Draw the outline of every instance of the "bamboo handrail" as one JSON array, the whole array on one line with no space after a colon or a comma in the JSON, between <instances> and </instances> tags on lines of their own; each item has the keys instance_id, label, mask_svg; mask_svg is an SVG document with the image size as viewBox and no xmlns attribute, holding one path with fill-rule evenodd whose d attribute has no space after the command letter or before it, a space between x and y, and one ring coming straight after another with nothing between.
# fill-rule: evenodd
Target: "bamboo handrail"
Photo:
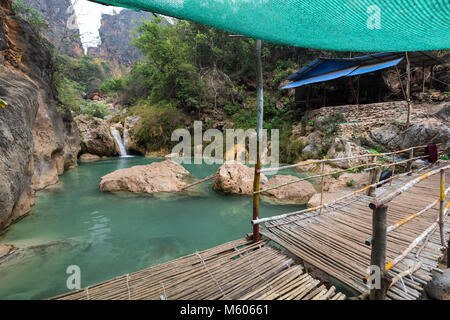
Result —
<instances>
[{"instance_id":1,"label":"bamboo handrail","mask_svg":"<svg viewBox=\"0 0 450 320\"><path fill-rule=\"evenodd\" d=\"M323 174L310 176L303 178L299 178L299 180L291 181L272 187L263 189L259 191L253 192L254 194L257 193L261 193L275 189L292 184L298 183L302 181L308 180L316 178L320 178L331 175L343 173L349 171L362 167L369 165L370 164L361 164L350 168L332 172L330 173Z\"/></svg>"},{"instance_id":2,"label":"bamboo handrail","mask_svg":"<svg viewBox=\"0 0 450 320\"><path fill-rule=\"evenodd\" d=\"M403 153L411 150L423 148L427 148L427 145L420 146L416 146L404 149L397 151L385 153L370 153L362 155L356 156L347 157L330 159L312 160L308 160L300 162L296 164L288 165L280 167L272 168L264 168L259 170L260 173L284 170L306 165L322 163L342 161L362 158L375 156L378 157L382 157L395 154ZM438 146L442 144L440 143L435 145Z\"/></svg>"},{"instance_id":3,"label":"bamboo handrail","mask_svg":"<svg viewBox=\"0 0 450 320\"><path fill-rule=\"evenodd\" d=\"M435 174L440 173L441 170L446 170L450 168L450 165L447 165L447 166L433 170L427 173L422 175L414 180L410 181L400 188L396 190L387 196L386 196L380 200L372 202L369 206L372 210L373 209L380 206L385 204L393 200L394 198L403 193L418 183L426 179Z\"/></svg>"},{"instance_id":4,"label":"bamboo handrail","mask_svg":"<svg viewBox=\"0 0 450 320\"><path fill-rule=\"evenodd\" d=\"M216 174L211 175L205 178L190 184L185 186L182 189L181 187L181 191L185 190L191 187L207 181L212 179L216 176L215 175Z\"/></svg>"},{"instance_id":5,"label":"bamboo handrail","mask_svg":"<svg viewBox=\"0 0 450 320\"><path fill-rule=\"evenodd\" d=\"M329 206L337 203L350 197L360 193L372 187L376 187L392 180L406 175L410 173L418 172L424 168L421 169L409 171L379 182L369 185L351 193L345 195L330 202L314 207L284 214L276 216L269 217L252 220L252 224L258 224L266 222L285 218L290 216L295 215L306 213L323 208L327 208Z\"/></svg>"},{"instance_id":6,"label":"bamboo handrail","mask_svg":"<svg viewBox=\"0 0 450 320\"><path fill-rule=\"evenodd\" d=\"M395 230L406 223L418 217L424 213L425 212L432 208L439 202L440 198L438 197L437 199L428 205L423 209L422 210L407 217L395 223L387 228L386 231L388 233ZM373 241L373 237L369 237L365 242L366 245L371 245ZM450 187L446 189L445 194L446 196L449 191L450 191Z\"/></svg>"}]
</instances>

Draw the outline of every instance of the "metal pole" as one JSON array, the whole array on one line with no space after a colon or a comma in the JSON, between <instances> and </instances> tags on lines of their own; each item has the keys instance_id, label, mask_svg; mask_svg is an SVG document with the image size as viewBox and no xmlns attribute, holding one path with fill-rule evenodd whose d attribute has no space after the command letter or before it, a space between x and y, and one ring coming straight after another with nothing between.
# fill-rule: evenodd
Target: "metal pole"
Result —
<instances>
[{"instance_id":1,"label":"metal pole","mask_svg":"<svg viewBox=\"0 0 450 320\"><path fill-rule=\"evenodd\" d=\"M380 279L379 284L381 286L372 288L370 292L370 300L386 300L386 293L388 288L388 284L386 278L385 262L386 258L386 237L387 231L386 232L387 221L387 212L388 206L383 205L373 209L372 226L373 243L371 250L371 265L379 267L380 275Z\"/></svg>"},{"instance_id":2,"label":"metal pole","mask_svg":"<svg viewBox=\"0 0 450 320\"><path fill-rule=\"evenodd\" d=\"M262 44L261 40L256 40L257 71L257 159L255 168L254 183L253 188L254 192L258 192L260 188L260 180L261 158L262 129L263 125L263 82L262 67L261 50ZM254 193L253 198L253 220L259 219L259 193ZM255 242L259 241L260 237L259 230L259 224L253 224L253 241Z\"/></svg>"},{"instance_id":3,"label":"metal pole","mask_svg":"<svg viewBox=\"0 0 450 320\"><path fill-rule=\"evenodd\" d=\"M446 243L445 242L445 234L444 227L445 229L444 220L444 215L445 205L444 207L445 199L445 171L442 169L440 172L440 202L439 219L440 237L442 246L445 247Z\"/></svg>"}]
</instances>

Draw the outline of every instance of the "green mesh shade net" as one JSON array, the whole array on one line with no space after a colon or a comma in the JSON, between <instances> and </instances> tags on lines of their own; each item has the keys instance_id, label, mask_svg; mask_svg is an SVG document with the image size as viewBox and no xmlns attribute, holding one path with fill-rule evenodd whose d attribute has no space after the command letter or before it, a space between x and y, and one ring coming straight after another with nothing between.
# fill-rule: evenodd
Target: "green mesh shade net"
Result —
<instances>
[{"instance_id":1,"label":"green mesh shade net","mask_svg":"<svg viewBox=\"0 0 450 320\"><path fill-rule=\"evenodd\" d=\"M94 2L136 9L145 10L200 23L238 34L277 43L310 48L353 51L406 51L433 50L450 48L450 0L98 0Z\"/></svg>"}]
</instances>

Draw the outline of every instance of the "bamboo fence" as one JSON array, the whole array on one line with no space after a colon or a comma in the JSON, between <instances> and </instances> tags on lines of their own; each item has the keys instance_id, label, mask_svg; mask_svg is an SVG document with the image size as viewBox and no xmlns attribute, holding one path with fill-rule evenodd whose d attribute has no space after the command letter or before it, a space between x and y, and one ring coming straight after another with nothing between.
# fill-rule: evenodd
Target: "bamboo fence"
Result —
<instances>
[{"instance_id":1,"label":"bamboo fence","mask_svg":"<svg viewBox=\"0 0 450 320\"><path fill-rule=\"evenodd\" d=\"M324 206L324 213L320 216L318 210L301 215L286 216L280 219L265 221L265 227L261 233L267 238L276 242L298 257L336 278L357 291L367 294L368 287L364 282L370 264L371 248L364 243L372 234L372 213L368 206L374 199L361 193L338 203ZM403 223L387 235L386 261L388 261L387 271L389 278L398 280L392 283L387 293L387 299L411 300L419 298L425 284L431 280L431 272L438 267L439 260L442 256L442 248L437 221L439 209L435 207L437 194L439 196L439 176L426 174L429 178L421 178L421 184L411 183L409 189L390 200L388 215L388 225L393 225L408 218L407 223ZM403 175L398 179L393 179L392 185L384 184L381 188L381 198L394 193L405 185L420 178ZM427 208L419 216L409 219L425 203L433 203L433 207ZM411 264L417 266L418 262L421 265L410 272L404 272L411 269ZM448 230L445 234L448 240Z\"/></svg>"}]
</instances>

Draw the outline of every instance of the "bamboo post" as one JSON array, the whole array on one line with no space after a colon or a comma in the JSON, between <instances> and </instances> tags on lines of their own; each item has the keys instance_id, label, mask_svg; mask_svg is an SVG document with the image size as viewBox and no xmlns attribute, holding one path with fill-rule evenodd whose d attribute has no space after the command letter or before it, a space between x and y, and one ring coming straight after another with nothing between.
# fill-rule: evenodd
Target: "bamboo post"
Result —
<instances>
[{"instance_id":1,"label":"bamboo post","mask_svg":"<svg viewBox=\"0 0 450 320\"><path fill-rule=\"evenodd\" d=\"M409 157L410 161L407 162L407 170L405 171L410 172L412 168L413 160L412 160L414 157L414 149L411 149L409 153ZM411 175L413 173L410 173L407 175Z\"/></svg>"},{"instance_id":2,"label":"bamboo post","mask_svg":"<svg viewBox=\"0 0 450 320\"><path fill-rule=\"evenodd\" d=\"M322 174L321 183L321 190L320 207L321 205L319 215L323 214L322 213L323 208L323 204L324 182L324 167L325 163L323 162L321 166L321 176Z\"/></svg>"},{"instance_id":3,"label":"bamboo post","mask_svg":"<svg viewBox=\"0 0 450 320\"><path fill-rule=\"evenodd\" d=\"M378 176L378 168L375 168L370 171L369 180L370 178L369 185L371 185L375 184ZM368 191L368 196L373 196L375 192L376 188L377 187L370 187ZM373 161L372 161L376 167L377 157L375 154L373 157Z\"/></svg>"},{"instance_id":4,"label":"bamboo post","mask_svg":"<svg viewBox=\"0 0 450 320\"><path fill-rule=\"evenodd\" d=\"M425 74L425 64L423 61L422 70L422 91L424 94L425 90L425 79L426 81Z\"/></svg>"},{"instance_id":5,"label":"bamboo post","mask_svg":"<svg viewBox=\"0 0 450 320\"><path fill-rule=\"evenodd\" d=\"M408 108L407 117L407 121L406 125L407 129L410 125L411 117L411 103L410 99L411 81L411 72L410 61L408 56L408 52L405 52L406 59L407 63L406 63L407 83L406 88L407 102Z\"/></svg>"},{"instance_id":6,"label":"bamboo post","mask_svg":"<svg viewBox=\"0 0 450 320\"><path fill-rule=\"evenodd\" d=\"M442 246L445 247L445 234L444 227L445 229L444 220L444 216L445 204L444 206L445 200L445 173L444 169L441 169L440 174L440 202L439 219L440 237Z\"/></svg>"},{"instance_id":7,"label":"bamboo post","mask_svg":"<svg viewBox=\"0 0 450 320\"><path fill-rule=\"evenodd\" d=\"M433 65L431 66L430 75L429 89L430 91L432 90L432 86L433 72L434 67Z\"/></svg>"},{"instance_id":8,"label":"bamboo post","mask_svg":"<svg viewBox=\"0 0 450 320\"><path fill-rule=\"evenodd\" d=\"M257 69L257 159L255 167L254 183L253 188L254 193L253 196L253 220L259 219L259 198L260 180L261 158L262 127L263 127L263 84L261 50L262 44L261 40L256 40ZM259 230L259 224L253 224L253 241L255 242L259 241L260 237Z\"/></svg>"},{"instance_id":9,"label":"bamboo post","mask_svg":"<svg viewBox=\"0 0 450 320\"><path fill-rule=\"evenodd\" d=\"M395 156L393 153L392 158L392 163L394 163L394 165L392 167L392 177L394 176L395 170ZM392 186L392 179L390 182L390 186Z\"/></svg>"},{"instance_id":10,"label":"bamboo post","mask_svg":"<svg viewBox=\"0 0 450 320\"><path fill-rule=\"evenodd\" d=\"M372 226L373 242L371 250L371 265L379 267L380 273L380 288L372 288L370 292L370 300L385 300L388 287L388 284L386 278L385 259L386 261L386 239L387 211L388 207L386 205L382 205L377 207L373 209L372 222Z\"/></svg>"}]
</instances>

